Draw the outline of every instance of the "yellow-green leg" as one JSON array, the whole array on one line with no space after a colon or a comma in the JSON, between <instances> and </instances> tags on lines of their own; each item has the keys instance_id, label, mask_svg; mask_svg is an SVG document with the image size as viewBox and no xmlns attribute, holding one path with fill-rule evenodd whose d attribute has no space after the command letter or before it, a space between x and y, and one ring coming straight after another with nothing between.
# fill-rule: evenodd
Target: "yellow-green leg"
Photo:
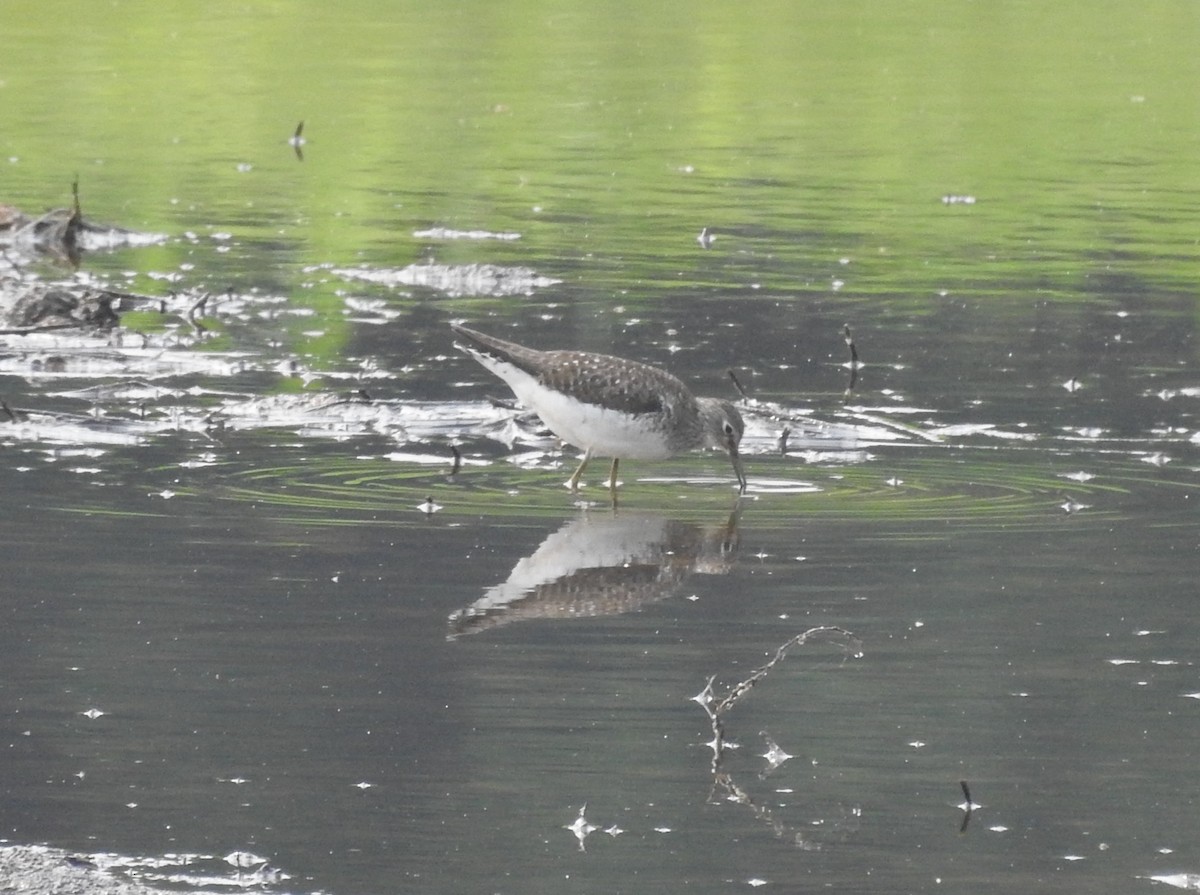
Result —
<instances>
[{"instance_id":1,"label":"yellow-green leg","mask_svg":"<svg viewBox=\"0 0 1200 895\"><path fill-rule=\"evenodd\" d=\"M585 450L580 463L573 475L569 478L568 486L572 492L578 491L579 481L591 457L591 448Z\"/></svg>"}]
</instances>

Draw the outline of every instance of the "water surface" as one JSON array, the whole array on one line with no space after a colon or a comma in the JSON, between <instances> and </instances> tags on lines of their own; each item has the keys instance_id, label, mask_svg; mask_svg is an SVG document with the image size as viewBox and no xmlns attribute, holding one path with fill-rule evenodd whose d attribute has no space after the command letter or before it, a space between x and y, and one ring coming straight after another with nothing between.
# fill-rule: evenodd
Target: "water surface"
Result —
<instances>
[{"instance_id":1,"label":"water surface","mask_svg":"<svg viewBox=\"0 0 1200 895\"><path fill-rule=\"evenodd\" d=\"M1197 550L1196 172L1195 15L1191 4L1163 2L1130 18L1122 6L764 4L749 8L490 5L210 4L202 21L141 1L78 9L71 19L14 1L0 30L3 200L33 214L69 202L76 175L86 216L161 237L150 244L86 252L78 265L6 252L4 283L59 282L145 294L113 331L0 335L0 529L10 557L0 595L1 837L69 848L176 885L340 893L792 889L1130 892L1198 874L1192 748L1200 731L1193 587ZM578 503L561 487L575 463L530 419L489 401L507 389L451 345L451 320L533 344L614 352L667 367L704 393L738 399L729 368L746 390L748 498L736 504L728 462L717 453L623 465L620 507L608 506L600 463ZM695 695L730 692L802 632L824 625L851 631L854 645L818 635L795 646L721 717L727 749L714 756L712 723ZM847 324L863 363L848 369Z\"/></svg>"}]
</instances>

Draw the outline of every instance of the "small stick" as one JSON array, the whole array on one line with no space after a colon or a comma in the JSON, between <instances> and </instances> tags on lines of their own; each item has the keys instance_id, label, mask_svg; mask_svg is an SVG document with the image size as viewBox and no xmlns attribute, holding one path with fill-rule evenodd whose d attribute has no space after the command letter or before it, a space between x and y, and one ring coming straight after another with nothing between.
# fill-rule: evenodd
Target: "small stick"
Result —
<instances>
[{"instance_id":1,"label":"small stick","mask_svg":"<svg viewBox=\"0 0 1200 895\"><path fill-rule=\"evenodd\" d=\"M187 313L189 319L194 320L197 314L203 314L210 296L208 292L203 292L201 296L190 308Z\"/></svg>"},{"instance_id":2,"label":"small stick","mask_svg":"<svg viewBox=\"0 0 1200 895\"><path fill-rule=\"evenodd\" d=\"M849 349L851 354L850 369L850 377L845 392L844 400L848 401L856 385L860 365L858 353L853 338L849 325L844 325L843 330L843 338Z\"/></svg>"},{"instance_id":3,"label":"small stick","mask_svg":"<svg viewBox=\"0 0 1200 895\"><path fill-rule=\"evenodd\" d=\"M963 818L959 830L960 834L966 832L968 826L973 812L974 804L971 798L969 788L966 781L960 781L960 786L966 799Z\"/></svg>"},{"instance_id":4,"label":"small stick","mask_svg":"<svg viewBox=\"0 0 1200 895\"><path fill-rule=\"evenodd\" d=\"M732 368L728 369L727 374L732 381L735 387L740 394L743 400L750 401L749 397L746 391L741 384Z\"/></svg>"},{"instance_id":5,"label":"small stick","mask_svg":"<svg viewBox=\"0 0 1200 895\"><path fill-rule=\"evenodd\" d=\"M462 456L460 451L456 445L452 444L450 446L453 456L453 464L450 473L451 476L455 475L460 471L462 463Z\"/></svg>"},{"instance_id":6,"label":"small stick","mask_svg":"<svg viewBox=\"0 0 1200 895\"><path fill-rule=\"evenodd\" d=\"M779 436L778 443L779 450L781 454L786 455L787 449L787 444L790 433L790 427L785 426Z\"/></svg>"},{"instance_id":7,"label":"small stick","mask_svg":"<svg viewBox=\"0 0 1200 895\"><path fill-rule=\"evenodd\" d=\"M844 340L850 351L852 367L857 368L859 362L859 358L853 338L851 330L848 325L844 325L843 332Z\"/></svg>"},{"instance_id":8,"label":"small stick","mask_svg":"<svg viewBox=\"0 0 1200 895\"><path fill-rule=\"evenodd\" d=\"M305 121L301 120L298 124L293 135L287 142L292 146L296 156L299 161L303 161L303 157L302 146L307 142L302 135Z\"/></svg>"}]
</instances>

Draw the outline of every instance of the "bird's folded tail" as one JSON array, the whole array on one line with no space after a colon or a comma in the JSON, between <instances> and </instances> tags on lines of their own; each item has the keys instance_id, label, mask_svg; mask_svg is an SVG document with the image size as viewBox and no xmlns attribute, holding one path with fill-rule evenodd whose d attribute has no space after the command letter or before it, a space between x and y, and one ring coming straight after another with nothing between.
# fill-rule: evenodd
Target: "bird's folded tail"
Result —
<instances>
[{"instance_id":1,"label":"bird's folded tail","mask_svg":"<svg viewBox=\"0 0 1200 895\"><path fill-rule=\"evenodd\" d=\"M502 363L511 364L536 377L543 352L532 349L467 328L458 324L451 324L452 331L464 340L463 344L456 343L456 347L465 352L486 357Z\"/></svg>"}]
</instances>

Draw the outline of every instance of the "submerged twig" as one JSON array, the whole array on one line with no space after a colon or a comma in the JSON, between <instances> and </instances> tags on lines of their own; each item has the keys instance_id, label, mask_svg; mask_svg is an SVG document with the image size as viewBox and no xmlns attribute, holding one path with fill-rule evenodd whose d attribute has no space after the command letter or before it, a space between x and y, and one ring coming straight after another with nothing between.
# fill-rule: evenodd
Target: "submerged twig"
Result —
<instances>
[{"instance_id":1,"label":"submerged twig","mask_svg":"<svg viewBox=\"0 0 1200 895\"><path fill-rule=\"evenodd\" d=\"M732 774L721 769L722 757L727 748L722 716L778 664L792 647L803 644L812 637L822 634L833 634L844 638L847 646L853 649L855 655L859 654L860 642L851 632L838 626L817 626L796 635L777 648L771 659L764 665L752 671L750 676L734 685L723 699L716 701L713 695L714 676L709 678L703 691L692 699L703 707L710 719L713 738L707 745L713 750L711 769L713 780L709 798L713 799L719 789L726 799L748 807L756 819L768 825L776 836L782 838L789 833L789 826L776 818L769 807L757 803L747 792L734 781ZM819 848L819 844L812 841L806 827L792 827L795 845L807 849ZM768 755L772 752L783 754L771 740Z\"/></svg>"},{"instance_id":2,"label":"submerged twig","mask_svg":"<svg viewBox=\"0 0 1200 895\"><path fill-rule=\"evenodd\" d=\"M803 644L811 637L823 634L836 634L845 638L858 649L859 641L851 632L838 626L818 626L807 630L793 637L776 649L774 656L764 665L754 670L749 677L733 686L726 697L712 709L712 714L719 715L728 710L744 695L769 673L771 669L785 658L787 653L792 647Z\"/></svg>"}]
</instances>

